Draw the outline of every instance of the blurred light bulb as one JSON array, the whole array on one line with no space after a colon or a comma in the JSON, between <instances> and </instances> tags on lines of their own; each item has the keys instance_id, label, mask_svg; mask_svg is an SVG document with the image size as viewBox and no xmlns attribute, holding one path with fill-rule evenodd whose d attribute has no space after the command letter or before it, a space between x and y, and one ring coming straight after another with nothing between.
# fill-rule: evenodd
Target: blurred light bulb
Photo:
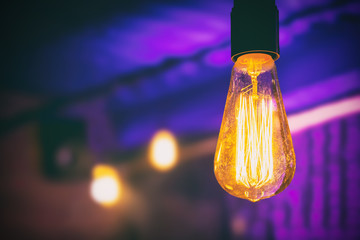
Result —
<instances>
[{"instance_id":1,"label":"blurred light bulb","mask_svg":"<svg viewBox=\"0 0 360 240\"><path fill-rule=\"evenodd\" d=\"M270 55L261 53L249 53L239 57L234 66L218 140L214 163L214 170L217 180L224 190L234 196L255 202L261 199L268 198L282 191L290 184L295 172L295 156L286 115L280 90L274 61Z\"/></svg>"},{"instance_id":2,"label":"blurred light bulb","mask_svg":"<svg viewBox=\"0 0 360 240\"><path fill-rule=\"evenodd\" d=\"M169 170L175 166L177 159L177 142L175 138L171 132L164 130L159 130L154 136L151 141L150 146L149 156L151 165L156 169L161 171L165 171Z\"/></svg>"},{"instance_id":3,"label":"blurred light bulb","mask_svg":"<svg viewBox=\"0 0 360 240\"><path fill-rule=\"evenodd\" d=\"M98 165L93 168L93 179L91 183L90 189L90 193L94 201L104 206L110 206L115 205L118 201L121 195L121 186L119 177L116 170L110 166L104 165Z\"/></svg>"}]
</instances>

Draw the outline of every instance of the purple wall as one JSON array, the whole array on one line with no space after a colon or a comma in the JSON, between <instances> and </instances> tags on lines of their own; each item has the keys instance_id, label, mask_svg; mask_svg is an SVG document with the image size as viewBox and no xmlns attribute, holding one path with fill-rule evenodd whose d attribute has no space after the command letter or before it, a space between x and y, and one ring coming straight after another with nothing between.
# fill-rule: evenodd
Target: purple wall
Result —
<instances>
[{"instance_id":1,"label":"purple wall","mask_svg":"<svg viewBox=\"0 0 360 240\"><path fill-rule=\"evenodd\" d=\"M261 239L357 239L360 235L358 219L360 210L359 200L360 190L358 184L360 180L359 172L360 168L359 160L360 150L357 143L360 139L360 116L356 115L327 123L293 135L293 139L297 161L297 167L295 176L291 184L285 191L274 197L255 204L228 197L229 209L232 221L243 221L244 228L240 234L250 238Z\"/></svg>"}]
</instances>

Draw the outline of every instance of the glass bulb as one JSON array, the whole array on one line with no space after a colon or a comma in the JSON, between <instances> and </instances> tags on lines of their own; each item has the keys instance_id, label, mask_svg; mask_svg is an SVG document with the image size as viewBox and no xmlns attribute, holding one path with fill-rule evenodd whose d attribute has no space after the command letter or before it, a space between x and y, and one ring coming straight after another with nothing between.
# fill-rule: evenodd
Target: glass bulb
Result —
<instances>
[{"instance_id":1,"label":"glass bulb","mask_svg":"<svg viewBox=\"0 0 360 240\"><path fill-rule=\"evenodd\" d=\"M233 68L230 85L228 93L214 160L214 170L216 178L222 188L230 194L237 197L247 199L253 202L273 196L284 190L290 183L294 175L296 162L292 141L278 81L276 69L274 61L270 55L261 53L249 53L238 58Z\"/></svg>"}]
</instances>

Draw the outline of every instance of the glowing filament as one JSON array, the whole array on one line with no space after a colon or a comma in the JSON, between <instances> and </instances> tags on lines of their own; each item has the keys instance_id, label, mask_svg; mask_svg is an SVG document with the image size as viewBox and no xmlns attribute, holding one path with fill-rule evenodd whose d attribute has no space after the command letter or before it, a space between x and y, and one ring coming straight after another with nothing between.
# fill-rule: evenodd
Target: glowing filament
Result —
<instances>
[{"instance_id":1,"label":"glowing filament","mask_svg":"<svg viewBox=\"0 0 360 240\"><path fill-rule=\"evenodd\" d=\"M263 97L258 100L258 95L255 99L252 95L246 95L240 94L239 101L239 108L237 117L236 144L236 155L235 159L236 171L236 179L237 183L241 183L248 187L253 187L258 188L270 181L273 175L273 166L272 139L272 126L273 122L271 98Z\"/></svg>"}]
</instances>

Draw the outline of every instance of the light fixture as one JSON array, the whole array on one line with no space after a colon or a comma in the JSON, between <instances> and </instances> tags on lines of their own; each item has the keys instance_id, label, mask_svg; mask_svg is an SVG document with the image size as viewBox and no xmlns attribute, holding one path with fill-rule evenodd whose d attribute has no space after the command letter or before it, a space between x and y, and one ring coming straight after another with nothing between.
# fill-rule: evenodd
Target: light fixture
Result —
<instances>
[{"instance_id":1,"label":"light fixture","mask_svg":"<svg viewBox=\"0 0 360 240\"><path fill-rule=\"evenodd\" d=\"M91 183L90 190L90 194L94 201L106 207L112 206L116 204L119 200L121 196L122 192L122 188L119 176L116 170L112 167L107 165L99 164L94 167L92 171L93 178Z\"/></svg>"},{"instance_id":2,"label":"light fixture","mask_svg":"<svg viewBox=\"0 0 360 240\"><path fill-rule=\"evenodd\" d=\"M176 163L178 151L177 142L173 134L166 130L159 130L153 137L150 144L149 155L150 163L156 170L161 171L167 171L174 167Z\"/></svg>"},{"instance_id":3,"label":"light fixture","mask_svg":"<svg viewBox=\"0 0 360 240\"><path fill-rule=\"evenodd\" d=\"M231 14L231 43L232 59L235 63L232 72L230 85L228 93L214 160L214 170L216 178L223 189L234 196L255 202L275 195L282 191L290 184L295 172L295 156L290 132L278 81L275 62L279 58L278 35L278 11L274 0L234 0L234 7Z\"/></svg>"}]
</instances>

